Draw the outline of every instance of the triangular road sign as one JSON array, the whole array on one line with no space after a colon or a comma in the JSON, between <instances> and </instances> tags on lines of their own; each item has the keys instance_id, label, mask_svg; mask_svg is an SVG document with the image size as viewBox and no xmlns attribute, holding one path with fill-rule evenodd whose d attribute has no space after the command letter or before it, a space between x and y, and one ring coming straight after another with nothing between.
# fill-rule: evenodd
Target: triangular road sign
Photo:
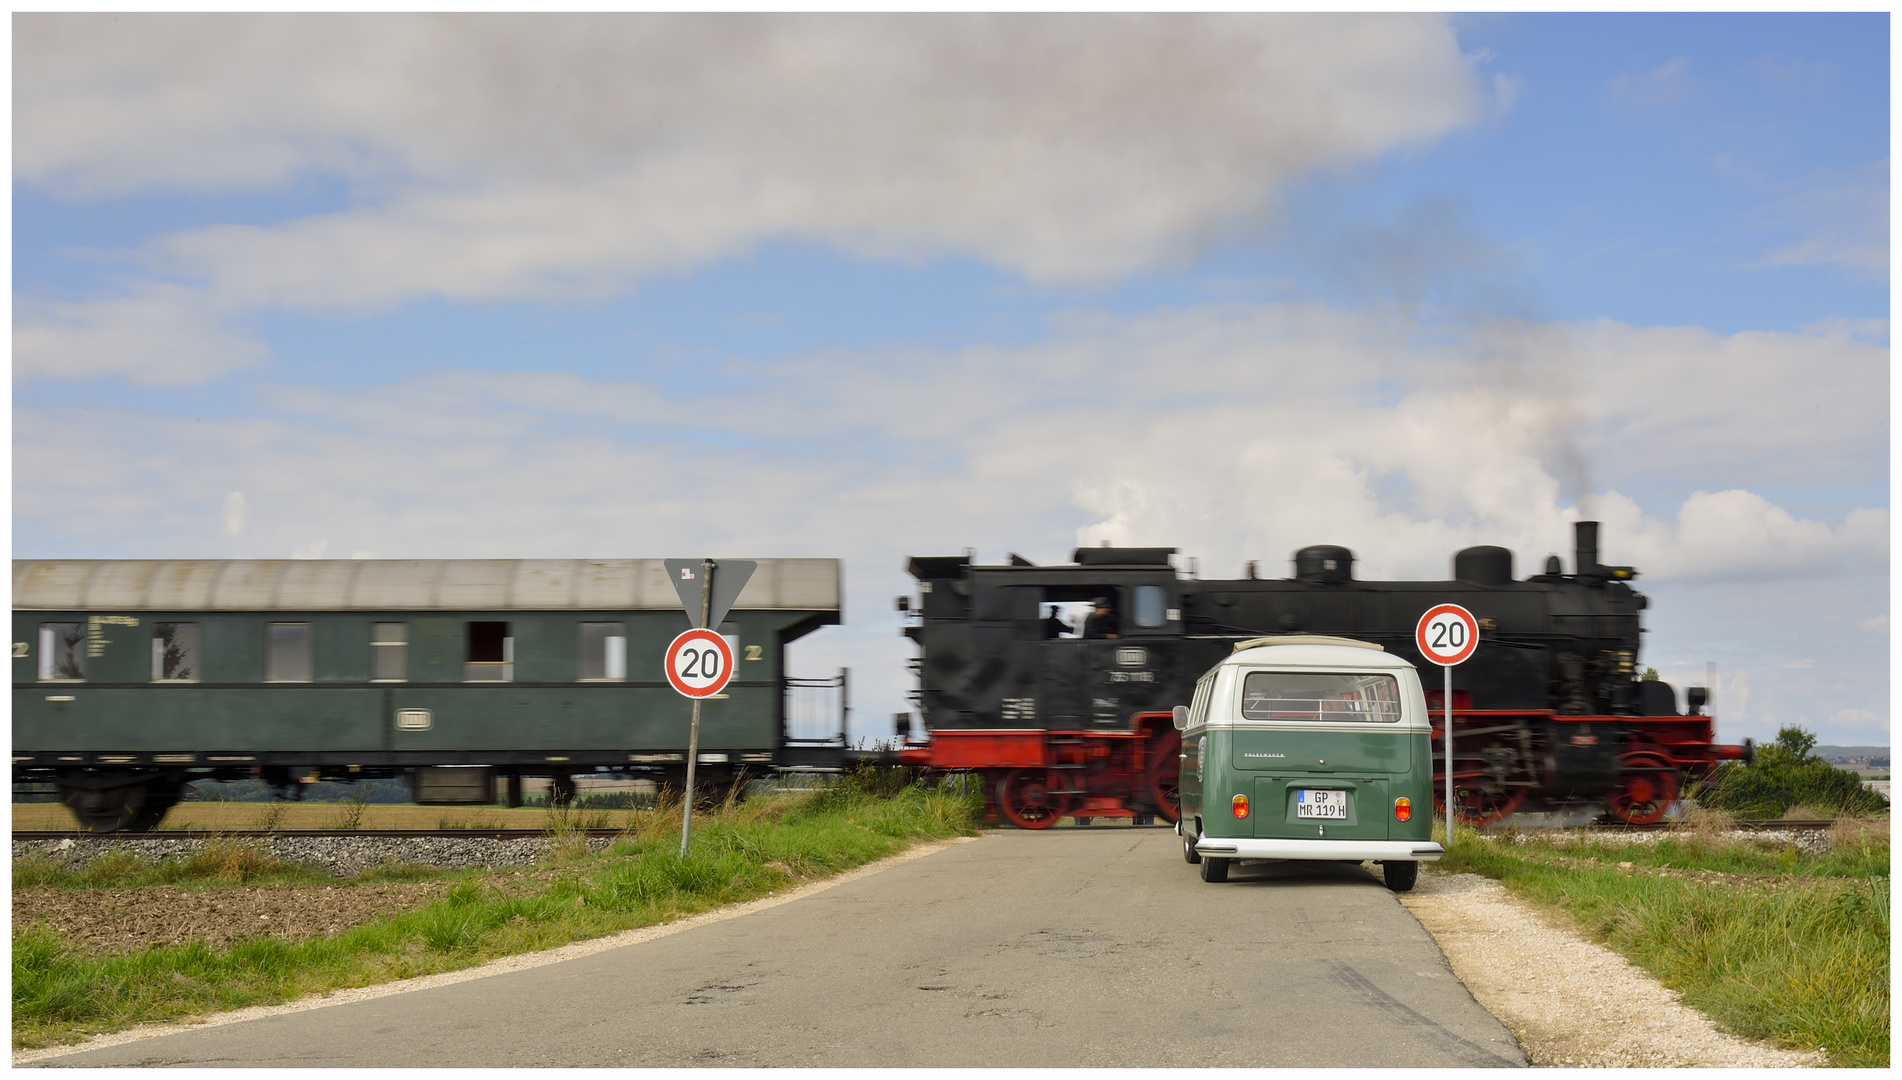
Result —
<instances>
[{"instance_id":1,"label":"triangular road sign","mask_svg":"<svg viewBox=\"0 0 1902 1080\"><path fill-rule=\"evenodd\" d=\"M704 576L708 573L706 567L711 564L711 593L708 599L708 627L717 628L757 568L757 562L748 560L666 559L664 565L692 625L701 626L700 619Z\"/></svg>"}]
</instances>

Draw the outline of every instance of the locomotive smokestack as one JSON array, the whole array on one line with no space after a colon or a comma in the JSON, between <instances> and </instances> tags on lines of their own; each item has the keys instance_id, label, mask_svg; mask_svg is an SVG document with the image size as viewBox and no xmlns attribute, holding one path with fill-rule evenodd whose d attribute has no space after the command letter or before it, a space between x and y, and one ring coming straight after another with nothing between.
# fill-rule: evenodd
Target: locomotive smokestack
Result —
<instances>
[{"instance_id":1,"label":"locomotive smokestack","mask_svg":"<svg viewBox=\"0 0 1902 1080\"><path fill-rule=\"evenodd\" d=\"M1588 575L1600 573L1600 566L1598 555L1598 535L1599 523L1595 521L1580 521L1575 523L1576 550L1575 555L1575 573L1579 575Z\"/></svg>"}]
</instances>

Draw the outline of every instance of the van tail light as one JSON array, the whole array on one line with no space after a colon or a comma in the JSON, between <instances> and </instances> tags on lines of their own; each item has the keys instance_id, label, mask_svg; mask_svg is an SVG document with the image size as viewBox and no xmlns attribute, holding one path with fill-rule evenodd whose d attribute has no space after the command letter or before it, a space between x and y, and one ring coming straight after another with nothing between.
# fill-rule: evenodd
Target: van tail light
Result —
<instances>
[{"instance_id":1,"label":"van tail light","mask_svg":"<svg viewBox=\"0 0 1902 1080\"><path fill-rule=\"evenodd\" d=\"M1395 800L1394 815L1396 820L1404 822L1409 820L1412 812L1410 799L1402 797Z\"/></svg>"},{"instance_id":2,"label":"van tail light","mask_svg":"<svg viewBox=\"0 0 1902 1080\"><path fill-rule=\"evenodd\" d=\"M1248 798L1245 794L1236 794L1232 800L1232 808L1234 816L1238 819L1246 819L1249 813Z\"/></svg>"}]
</instances>

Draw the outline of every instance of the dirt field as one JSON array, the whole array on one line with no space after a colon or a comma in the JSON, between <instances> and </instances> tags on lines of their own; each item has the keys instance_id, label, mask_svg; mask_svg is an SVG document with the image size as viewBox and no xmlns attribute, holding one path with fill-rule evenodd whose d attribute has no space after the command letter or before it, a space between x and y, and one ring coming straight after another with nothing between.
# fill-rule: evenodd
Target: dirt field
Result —
<instances>
[{"instance_id":1,"label":"dirt field","mask_svg":"<svg viewBox=\"0 0 1902 1080\"><path fill-rule=\"evenodd\" d=\"M12 921L16 931L42 922L79 946L92 953L126 952L152 945L181 944L197 939L219 949L246 938L268 935L293 940L337 933L380 916L419 907L451 886L445 881L354 886L232 887L189 888L158 886L129 889L83 890L45 888L16 890L12 893Z\"/></svg>"}]
</instances>

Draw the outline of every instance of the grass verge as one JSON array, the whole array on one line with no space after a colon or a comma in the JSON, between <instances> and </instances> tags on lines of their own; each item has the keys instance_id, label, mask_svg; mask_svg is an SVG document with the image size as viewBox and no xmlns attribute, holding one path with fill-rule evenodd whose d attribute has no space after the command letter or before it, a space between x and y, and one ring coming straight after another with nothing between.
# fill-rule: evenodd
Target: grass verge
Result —
<instances>
[{"instance_id":1,"label":"grass verge","mask_svg":"<svg viewBox=\"0 0 1902 1080\"><path fill-rule=\"evenodd\" d=\"M294 941L259 936L219 951L197 943L102 956L88 956L43 927L18 928L13 935L13 1045L20 1049L68 1042L132 1026L471 967L493 959L665 922L863 865L922 841L974 834L982 815L977 798L917 785L886 793L875 780L852 779L813 794L730 802L711 813L696 810L693 846L684 858L678 854L679 814L666 808L632 815L624 835L604 853L557 844L554 864L528 876L507 871L466 873L442 898L425 907L358 926L338 935ZM207 865L190 874L120 865L71 882L42 874L33 884L90 887L112 884L241 880ZM267 868L249 880L301 884L301 870Z\"/></svg>"},{"instance_id":2,"label":"grass verge","mask_svg":"<svg viewBox=\"0 0 1902 1080\"><path fill-rule=\"evenodd\" d=\"M1839 829L1828 853L1809 854L1785 843L1739 837L1707 824L1642 842L1604 834L1543 836L1522 833L1464 834L1438 865L1446 871L1481 873L1537 904L1563 912L1590 934L1683 995L1683 1000L1734 1033L1802 1049L1823 1049L1839 1067L1886 1067L1889 1063L1889 865L1887 821L1870 830Z\"/></svg>"}]
</instances>

